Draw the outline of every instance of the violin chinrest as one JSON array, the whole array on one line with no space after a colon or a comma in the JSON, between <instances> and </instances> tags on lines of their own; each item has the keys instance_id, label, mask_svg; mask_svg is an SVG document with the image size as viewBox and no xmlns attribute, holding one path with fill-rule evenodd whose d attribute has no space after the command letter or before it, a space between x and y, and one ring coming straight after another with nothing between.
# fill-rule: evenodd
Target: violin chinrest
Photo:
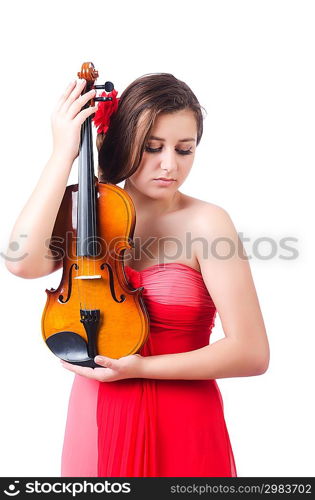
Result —
<instances>
[{"instance_id":1,"label":"violin chinrest","mask_svg":"<svg viewBox=\"0 0 315 500\"><path fill-rule=\"evenodd\" d=\"M99 366L94 361L94 359L89 357L88 352L88 346L86 341L79 335L70 331L65 331L61 332L57 332L46 339L46 343L49 348L56 356L65 361L73 364L77 364L81 366L95 367Z\"/></svg>"}]
</instances>

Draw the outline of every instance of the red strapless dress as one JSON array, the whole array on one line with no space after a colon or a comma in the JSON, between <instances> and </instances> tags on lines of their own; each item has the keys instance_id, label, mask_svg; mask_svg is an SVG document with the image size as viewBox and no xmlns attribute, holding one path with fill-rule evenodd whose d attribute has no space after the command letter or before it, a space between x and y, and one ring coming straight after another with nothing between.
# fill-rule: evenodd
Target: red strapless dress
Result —
<instances>
[{"instance_id":1,"label":"red strapless dress","mask_svg":"<svg viewBox=\"0 0 315 500\"><path fill-rule=\"evenodd\" d=\"M62 459L62 476L73 477L237 477L236 467L224 416L222 396L215 380L127 379L104 383L76 376L70 396ZM133 287L144 287L143 297L150 317L150 334L148 340L139 353L143 356L166 354L191 351L208 345L216 314L216 309L202 278L201 273L187 265L174 262L154 265L141 271L125 266L126 275Z\"/></svg>"}]
</instances>

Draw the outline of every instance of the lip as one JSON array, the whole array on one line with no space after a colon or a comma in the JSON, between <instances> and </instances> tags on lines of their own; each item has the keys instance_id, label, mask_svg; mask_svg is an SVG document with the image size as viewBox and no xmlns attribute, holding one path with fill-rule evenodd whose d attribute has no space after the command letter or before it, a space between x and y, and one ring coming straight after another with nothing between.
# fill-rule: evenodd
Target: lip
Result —
<instances>
[{"instance_id":1,"label":"lip","mask_svg":"<svg viewBox=\"0 0 315 500\"><path fill-rule=\"evenodd\" d=\"M169 178L171 179L163 178L156 178L158 179L153 179L158 185L163 186L168 186L175 182L175 179Z\"/></svg>"},{"instance_id":2,"label":"lip","mask_svg":"<svg viewBox=\"0 0 315 500\"><path fill-rule=\"evenodd\" d=\"M175 181L175 179L171 178L156 178L152 180L159 181L164 181L168 182Z\"/></svg>"},{"instance_id":3,"label":"lip","mask_svg":"<svg viewBox=\"0 0 315 500\"><path fill-rule=\"evenodd\" d=\"M153 180L164 180L169 181L176 180L172 178L164 178L160 177L162 178L157 178Z\"/></svg>"}]
</instances>

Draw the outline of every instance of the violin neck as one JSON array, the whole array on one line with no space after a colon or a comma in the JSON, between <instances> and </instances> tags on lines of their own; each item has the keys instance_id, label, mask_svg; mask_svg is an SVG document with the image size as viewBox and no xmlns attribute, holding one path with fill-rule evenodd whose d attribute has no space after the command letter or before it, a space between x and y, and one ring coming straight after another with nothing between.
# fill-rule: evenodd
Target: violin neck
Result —
<instances>
[{"instance_id":1,"label":"violin neck","mask_svg":"<svg viewBox=\"0 0 315 500\"><path fill-rule=\"evenodd\" d=\"M77 256L88 256L92 257L97 255L97 247L96 243L97 237L96 204L96 192L94 175L93 142L91 121L91 117L88 117L83 124L81 130L81 136L78 173L78 194L77 217L77 244L76 246Z\"/></svg>"}]
</instances>

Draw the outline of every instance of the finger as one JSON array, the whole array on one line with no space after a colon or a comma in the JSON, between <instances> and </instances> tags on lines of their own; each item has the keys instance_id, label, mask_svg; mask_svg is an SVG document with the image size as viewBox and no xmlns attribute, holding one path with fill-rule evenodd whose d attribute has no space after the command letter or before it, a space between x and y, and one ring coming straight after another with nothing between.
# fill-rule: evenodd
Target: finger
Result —
<instances>
[{"instance_id":1,"label":"finger","mask_svg":"<svg viewBox=\"0 0 315 500\"><path fill-rule=\"evenodd\" d=\"M92 379L100 381L109 381L113 378L114 374L113 370L108 369L104 369L104 367L94 368L83 367L79 365L74 365L70 363L65 362L64 360L60 360L63 367L69 371L82 376Z\"/></svg>"},{"instance_id":2,"label":"finger","mask_svg":"<svg viewBox=\"0 0 315 500\"><path fill-rule=\"evenodd\" d=\"M79 375L84 376L90 378L96 378L94 373L94 369L78 365L74 365L70 363L64 362L66 361L61 360L61 363L63 367L69 371L70 371Z\"/></svg>"},{"instance_id":3,"label":"finger","mask_svg":"<svg viewBox=\"0 0 315 500\"><path fill-rule=\"evenodd\" d=\"M86 85L86 80L84 79L78 79L80 80L76 80L76 84L75 86L69 94L67 98L64 102L60 109L60 111L64 112L68 112L67 111L71 105L82 93Z\"/></svg>"},{"instance_id":4,"label":"finger","mask_svg":"<svg viewBox=\"0 0 315 500\"><path fill-rule=\"evenodd\" d=\"M85 109L78 113L74 119L74 122L78 124L78 125L82 125L82 124L86 119L89 116L93 114L97 111L97 105L90 107Z\"/></svg>"},{"instance_id":5,"label":"finger","mask_svg":"<svg viewBox=\"0 0 315 500\"><path fill-rule=\"evenodd\" d=\"M73 81L72 80L66 88L63 94L61 94L57 102L56 106L56 110L59 110L69 96L76 85L76 80Z\"/></svg>"},{"instance_id":6,"label":"finger","mask_svg":"<svg viewBox=\"0 0 315 500\"><path fill-rule=\"evenodd\" d=\"M77 114L81 111L84 105L93 98L95 97L96 91L95 89L91 89L90 91L85 93L76 99L69 107L67 111L67 116L71 119L75 118Z\"/></svg>"},{"instance_id":7,"label":"finger","mask_svg":"<svg viewBox=\"0 0 315 500\"><path fill-rule=\"evenodd\" d=\"M106 368L110 368L114 369L117 368L117 360L105 356L101 356L99 355L94 358L95 363L96 363L101 366Z\"/></svg>"}]
</instances>

